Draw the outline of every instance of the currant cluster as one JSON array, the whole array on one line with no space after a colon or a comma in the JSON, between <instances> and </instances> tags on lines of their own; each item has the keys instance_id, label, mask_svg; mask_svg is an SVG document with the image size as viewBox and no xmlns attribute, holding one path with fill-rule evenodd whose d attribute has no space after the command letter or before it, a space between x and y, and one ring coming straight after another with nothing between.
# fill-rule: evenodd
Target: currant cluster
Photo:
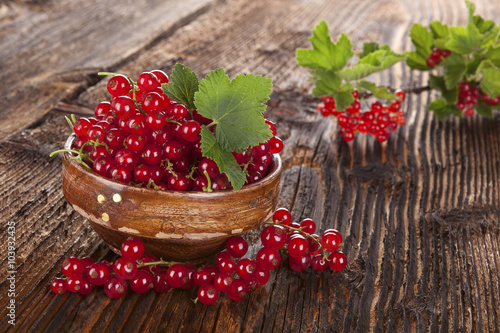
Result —
<instances>
[{"instance_id":1,"label":"currant cluster","mask_svg":"<svg viewBox=\"0 0 500 333\"><path fill-rule=\"evenodd\" d=\"M322 101L317 107L317 111L325 117L332 115L336 117L339 125L341 128L340 132L343 139L347 142L352 141L357 133L365 134L369 133L377 138L377 141L382 142L386 141L390 135L400 126L404 125L406 121L404 113L401 109L401 104L405 99L405 94L402 90L398 90L394 93L399 98L388 105L384 105L379 102L372 103L370 109L365 111L361 111L361 102L358 100L359 94L356 90L352 94L356 100L352 104L343 111L336 109L333 97L329 96L323 96Z\"/></svg>"},{"instance_id":2,"label":"currant cluster","mask_svg":"<svg viewBox=\"0 0 500 333\"><path fill-rule=\"evenodd\" d=\"M464 116L474 116L475 114L474 108L479 101L479 99L486 104L493 106L497 106L500 102L500 96L493 98L483 92L479 86L472 83L465 81L461 81L458 87L459 96L458 94L458 100L456 104L459 109L464 112Z\"/></svg>"},{"instance_id":3,"label":"currant cluster","mask_svg":"<svg viewBox=\"0 0 500 333\"><path fill-rule=\"evenodd\" d=\"M429 68L433 68L441 63L443 59L448 57L451 55L451 51L444 49L442 49L434 48L429 55L426 60L426 63Z\"/></svg>"},{"instance_id":4,"label":"currant cluster","mask_svg":"<svg viewBox=\"0 0 500 333\"><path fill-rule=\"evenodd\" d=\"M65 277L54 279L51 284L52 291L57 294L62 294L68 291L85 295L91 293L94 287L103 285L105 293L110 297L116 299L125 296L129 287L136 293L143 294L152 289L159 293L164 293L173 288L191 289L198 286L197 299L204 304L213 304L223 292L232 300L239 301L258 287L265 285L269 279L271 270L275 269L281 262L281 249L289 254L289 266L296 271L303 271L310 266L317 271L322 271L328 267L335 271L343 270L347 263L346 256L338 249L343 240L338 230L330 229L322 233L321 237L315 234L316 225L312 219L305 219L300 223L293 223L290 212L283 207L273 213L273 222L267 222L267 226L261 231L261 239L263 247L259 250L255 259L245 258L249 244L240 236L235 236L226 241L226 250L215 255L215 263L197 267L191 264L161 261L152 255L144 254L144 245L140 239L128 239L121 244L121 256L113 263L106 261L96 263L90 258L66 258L60 268Z\"/></svg>"},{"instance_id":5,"label":"currant cluster","mask_svg":"<svg viewBox=\"0 0 500 333\"><path fill-rule=\"evenodd\" d=\"M137 83L123 75L115 75L108 81L107 88L112 97L110 101L102 101L95 109L95 117L75 119L73 129L76 135L72 150L84 164L100 175L122 183L164 190L187 191L207 191L229 189L231 185L225 174L220 172L216 162L202 156L200 138L201 125L208 125L213 132L216 125L210 125L211 120L203 117L195 110L188 110L185 105L172 100L161 90L161 85L169 82L168 75L159 69L139 74ZM247 184L258 181L265 176L272 159L270 154L279 153L283 147L283 143L276 135L276 126L271 120L265 120L274 134L271 139L241 153L232 153L247 175Z\"/></svg>"},{"instance_id":6,"label":"currant cluster","mask_svg":"<svg viewBox=\"0 0 500 333\"><path fill-rule=\"evenodd\" d=\"M278 208L273 215L273 222L264 229L261 234L261 240L264 247L259 252L269 247L277 250L285 248L289 256L289 266L295 271L304 271L310 266L317 271L322 271L329 267L335 271L341 271L346 267L347 259L344 253L338 249L342 241L342 237L341 233L334 229L327 229L320 236L316 234L316 223L310 218L303 219L300 223L292 222L292 217L290 212L284 208Z\"/></svg>"}]
</instances>

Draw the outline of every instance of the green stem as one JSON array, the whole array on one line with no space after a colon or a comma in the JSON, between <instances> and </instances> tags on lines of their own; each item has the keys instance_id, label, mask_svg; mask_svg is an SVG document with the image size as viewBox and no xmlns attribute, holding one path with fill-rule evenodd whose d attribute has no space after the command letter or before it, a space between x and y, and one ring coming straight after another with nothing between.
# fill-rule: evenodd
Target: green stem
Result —
<instances>
[{"instance_id":1,"label":"green stem","mask_svg":"<svg viewBox=\"0 0 500 333\"><path fill-rule=\"evenodd\" d=\"M211 178L209 176L207 171L205 169L203 172L207 180L207 187L202 189L205 192L210 192L208 193L212 192L211 185Z\"/></svg>"},{"instance_id":2,"label":"green stem","mask_svg":"<svg viewBox=\"0 0 500 333\"><path fill-rule=\"evenodd\" d=\"M101 76L113 76L120 75L122 74L110 72L98 72L98 75Z\"/></svg>"},{"instance_id":3,"label":"green stem","mask_svg":"<svg viewBox=\"0 0 500 333\"><path fill-rule=\"evenodd\" d=\"M71 149L60 149L62 150L57 150L53 152L49 155L49 157L53 157L56 154L60 153L69 152L79 155L81 154L81 152L77 150Z\"/></svg>"}]
</instances>

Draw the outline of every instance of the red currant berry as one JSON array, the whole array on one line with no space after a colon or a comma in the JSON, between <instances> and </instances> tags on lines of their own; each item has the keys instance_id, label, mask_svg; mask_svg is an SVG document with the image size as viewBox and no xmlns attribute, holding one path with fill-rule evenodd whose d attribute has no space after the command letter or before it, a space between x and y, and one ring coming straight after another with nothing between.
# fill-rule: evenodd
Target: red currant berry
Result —
<instances>
[{"instance_id":1,"label":"red currant berry","mask_svg":"<svg viewBox=\"0 0 500 333\"><path fill-rule=\"evenodd\" d=\"M221 272L222 273L217 273L214 278L214 285L217 290L221 292L227 292L232 284L233 278L230 274Z\"/></svg>"},{"instance_id":2,"label":"red currant berry","mask_svg":"<svg viewBox=\"0 0 500 333\"><path fill-rule=\"evenodd\" d=\"M273 136L273 137L269 139L269 153L274 154L276 154L282 151L283 147L283 143L281 139L279 137Z\"/></svg>"},{"instance_id":3,"label":"red currant berry","mask_svg":"<svg viewBox=\"0 0 500 333\"><path fill-rule=\"evenodd\" d=\"M164 159L162 147L158 145L154 144L148 144L143 148L139 154L143 161L147 164L152 166L156 165L160 165L163 159Z\"/></svg>"},{"instance_id":4,"label":"red currant berry","mask_svg":"<svg viewBox=\"0 0 500 333\"><path fill-rule=\"evenodd\" d=\"M139 76L137 80L137 84L140 90L146 92L152 91L160 86L160 83L158 79L153 73L149 72L144 72L139 75Z\"/></svg>"},{"instance_id":5,"label":"red currant berry","mask_svg":"<svg viewBox=\"0 0 500 333\"><path fill-rule=\"evenodd\" d=\"M236 270L236 263L230 258L232 257L224 257L226 258L222 258L218 263L217 261L217 266L219 269L219 271L224 273L231 274Z\"/></svg>"},{"instance_id":6,"label":"red currant berry","mask_svg":"<svg viewBox=\"0 0 500 333\"><path fill-rule=\"evenodd\" d=\"M299 258L289 257L289 265L294 271L301 272L306 270L310 264L311 258L309 254L305 254L304 256Z\"/></svg>"},{"instance_id":7,"label":"red currant berry","mask_svg":"<svg viewBox=\"0 0 500 333\"><path fill-rule=\"evenodd\" d=\"M135 260L128 258L120 257L122 258L117 259L114 264L114 270L116 277L126 280L132 279L136 274L137 272L137 265L135 261Z\"/></svg>"},{"instance_id":8,"label":"red currant berry","mask_svg":"<svg viewBox=\"0 0 500 333\"><path fill-rule=\"evenodd\" d=\"M316 230L316 226L315 222L311 219L309 218L305 218L307 219L302 220L300 224L300 228L305 232L309 234L313 234Z\"/></svg>"},{"instance_id":9,"label":"red currant berry","mask_svg":"<svg viewBox=\"0 0 500 333\"><path fill-rule=\"evenodd\" d=\"M91 293L93 289L93 285L89 282L87 278L83 278L84 281L83 282L80 287L79 293L82 295L86 295Z\"/></svg>"},{"instance_id":10,"label":"red currant berry","mask_svg":"<svg viewBox=\"0 0 500 333\"><path fill-rule=\"evenodd\" d=\"M261 233L261 240L263 245L272 247L278 250L282 248L286 244L287 236L285 230L281 227L277 225L270 225L263 229Z\"/></svg>"},{"instance_id":11,"label":"red currant berry","mask_svg":"<svg viewBox=\"0 0 500 333\"><path fill-rule=\"evenodd\" d=\"M169 81L168 75L163 71L158 69L156 70L152 70L151 73L155 75L158 80L161 84L170 82Z\"/></svg>"},{"instance_id":12,"label":"red currant berry","mask_svg":"<svg viewBox=\"0 0 500 333\"><path fill-rule=\"evenodd\" d=\"M87 278L90 283L94 285L102 285L106 283L109 279L110 275L110 270L109 266L103 263L94 263L94 264L90 266L87 270Z\"/></svg>"},{"instance_id":13,"label":"red currant berry","mask_svg":"<svg viewBox=\"0 0 500 333\"><path fill-rule=\"evenodd\" d=\"M183 124L181 128L182 136L183 139L189 142L194 142L198 140L200 136L201 128L200 124L197 121L193 120L188 120Z\"/></svg>"},{"instance_id":14,"label":"red currant berry","mask_svg":"<svg viewBox=\"0 0 500 333\"><path fill-rule=\"evenodd\" d=\"M406 95L404 91L400 89L396 89L394 93L398 99L402 102L406 101L405 100Z\"/></svg>"},{"instance_id":15,"label":"red currant berry","mask_svg":"<svg viewBox=\"0 0 500 333\"><path fill-rule=\"evenodd\" d=\"M69 257L64 260L61 266L61 270L63 274L67 277L77 276L81 276L84 272L85 270L85 266L83 262L78 258L73 257Z\"/></svg>"},{"instance_id":16,"label":"red currant berry","mask_svg":"<svg viewBox=\"0 0 500 333\"><path fill-rule=\"evenodd\" d=\"M248 293L248 286L247 282L241 279L233 279L228 291L227 290L227 295L230 299L235 301L239 301L246 297Z\"/></svg>"},{"instance_id":17,"label":"red currant berry","mask_svg":"<svg viewBox=\"0 0 500 333\"><path fill-rule=\"evenodd\" d=\"M292 221L292 216L288 209L284 208L278 208L274 213L272 218L273 222L282 224L287 225L289 225Z\"/></svg>"},{"instance_id":18,"label":"red currant berry","mask_svg":"<svg viewBox=\"0 0 500 333\"><path fill-rule=\"evenodd\" d=\"M306 253L309 247L309 243L305 237L299 234L295 235L293 235L288 242L287 249L290 256L295 258L299 258L303 257Z\"/></svg>"},{"instance_id":19,"label":"red currant berry","mask_svg":"<svg viewBox=\"0 0 500 333\"><path fill-rule=\"evenodd\" d=\"M167 279L167 269L161 269L156 272L156 274L153 279L153 287L156 292L161 293L165 293L169 291L172 287L168 284Z\"/></svg>"},{"instance_id":20,"label":"red currant berry","mask_svg":"<svg viewBox=\"0 0 500 333\"><path fill-rule=\"evenodd\" d=\"M214 178L220 173L218 165L212 159L206 158L204 158L199 162L197 167L200 174L200 175L204 175L205 170L210 178Z\"/></svg>"},{"instance_id":21,"label":"red currant berry","mask_svg":"<svg viewBox=\"0 0 500 333\"><path fill-rule=\"evenodd\" d=\"M246 240L242 237L240 236L235 236L230 238L229 238L226 243L226 247L227 251L231 256L235 258L239 258L243 257L246 253L248 249L248 244Z\"/></svg>"},{"instance_id":22,"label":"red currant berry","mask_svg":"<svg viewBox=\"0 0 500 333\"><path fill-rule=\"evenodd\" d=\"M344 269L346 267L347 263L347 259L344 253L340 251L336 251L336 252L331 253L328 258L330 268L335 271L340 271Z\"/></svg>"},{"instance_id":23,"label":"red currant berry","mask_svg":"<svg viewBox=\"0 0 500 333\"><path fill-rule=\"evenodd\" d=\"M339 237L334 233L323 233L321 237L321 244L324 249L329 252L333 252L337 250L341 242L340 241Z\"/></svg>"},{"instance_id":24,"label":"red currant berry","mask_svg":"<svg viewBox=\"0 0 500 333\"><path fill-rule=\"evenodd\" d=\"M205 305L209 305L215 303L217 300L219 295L218 291L213 284L205 284L198 289L198 293L197 293L199 301Z\"/></svg>"},{"instance_id":25,"label":"red currant berry","mask_svg":"<svg viewBox=\"0 0 500 333\"><path fill-rule=\"evenodd\" d=\"M153 288L153 276L149 271L141 270L139 271L138 271L134 278L130 280L130 287L135 293L139 294L143 294Z\"/></svg>"},{"instance_id":26,"label":"red currant berry","mask_svg":"<svg viewBox=\"0 0 500 333\"><path fill-rule=\"evenodd\" d=\"M119 96L112 100L111 104L113 109L116 113L117 118L121 120L127 120L133 115L136 113L137 108L134 101L130 97L126 96Z\"/></svg>"},{"instance_id":27,"label":"red currant berry","mask_svg":"<svg viewBox=\"0 0 500 333\"><path fill-rule=\"evenodd\" d=\"M165 103L163 98L159 93L155 92L148 92L142 95L142 109L147 113L149 113L157 111L164 109L164 103Z\"/></svg>"},{"instance_id":28,"label":"red currant berry","mask_svg":"<svg viewBox=\"0 0 500 333\"><path fill-rule=\"evenodd\" d=\"M87 137L87 134L89 130L92 125L90 121L86 118L80 118L74 123L74 127L73 127L75 134L81 137Z\"/></svg>"},{"instance_id":29,"label":"red currant berry","mask_svg":"<svg viewBox=\"0 0 500 333\"><path fill-rule=\"evenodd\" d=\"M322 255L316 255L311 258L310 266L316 271L322 271L326 269L329 265L328 261L324 259L324 256Z\"/></svg>"},{"instance_id":30,"label":"red currant berry","mask_svg":"<svg viewBox=\"0 0 500 333\"><path fill-rule=\"evenodd\" d=\"M250 280L254 277L255 273L256 264L254 260L248 258L244 258L239 260L236 267L236 272L240 278L244 279L245 280Z\"/></svg>"},{"instance_id":31,"label":"red currant berry","mask_svg":"<svg viewBox=\"0 0 500 333\"><path fill-rule=\"evenodd\" d=\"M144 249L144 244L141 239L135 238L133 239L128 239L123 242L121 246L121 253L123 257L128 258L133 260L137 260L144 256L145 247Z\"/></svg>"},{"instance_id":32,"label":"red currant berry","mask_svg":"<svg viewBox=\"0 0 500 333\"><path fill-rule=\"evenodd\" d=\"M131 89L131 85L129 79L125 76L120 74L114 76L108 81L107 85L107 89L110 94L115 97L120 96L127 95Z\"/></svg>"},{"instance_id":33,"label":"red currant berry","mask_svg":"<svg viewBox=\"0 0 500 333\"><path fill-rule=\"evenodd\" d=\"M269 271L262 268L258 265L255 271L255 279L257 282L257 286L262 286L266 284L269 281L270 275Z\"/></svg>"},{"instance_id":34,"label":"red currant berry","mask_svg":"<svg viewBox=\"0 0 500 333\"><path fill-rule=\"evenodd\" d=\"M126 295L127 289L127 282L124 280L114 276L110 278L108 282L104 285L104 290L108 297L115 299L118 299Z\"/></svg>"},{"instance_id":35,"label":"red currant berry","mask_svg":"<svg viewBox=\"0 0 500 333\"><path fill-rule=\"evenodd\" d=\"M94 111L94 115L97 117L106 115L111 109L111 103L107 101L102 101L104 102L100 102L96 107Z\"/></svg>"},{"instance_id":36,"label":"red currant berry","mask_svg":"<svg viewBox=\"0 0 500 333\"><path fill-rule=\"evenodd\" d=\"M120 165L116 165L110 169L110 178L115 181L125 184L128 184L132 179L132 175L130 171L125 167Z\"/></svg>"},{"instance_id":37,"label":"red currant berry","mask_svg":"<svg viewBox=\"0 0 500 333\"><path fill-rule=\"evenodd\" d=\"M54 293L59 294L63 294L65 293L67 289L65 280L61 278L55 278L51 283L51 289Z\"/></svg>"},{"instance_id":38,"label":"red currant berry","mask_svg":"<svg viewBox=\"0 0 500 333\"><path fill-rule=\"evenodd\" d=\"M86 280L86 279L81 276L70 276L66 281L66 286L68 291L73 292L79 292L82 288L83 284L85 284Z\"/></svg>"},{"instance_id":39,"label":"red currant berry","mask_svg":"<svg viewBox=\"0 0 500 333\"><path fill-rule=\"evenodd\" d=\"M182 104L178 103L170 103L168 107L167 107L165 111L167 116L172 119L178 119L176 120L185 119L188 115L188 111L186 107Z\"/></svg>"},{"instance_id":40,"label":"red currant berry","mask_svg":"<svg viewBox=\"0 0 500 333\"><path fill-rule=\"evenodd\" d=\"M146 142L143 136L136 134L131 134L126 138L125 142L126 146L130 151L137 152L141 151L144 147Z\"/></svg>"},{"instance_id":41,"label":"red currant berry","mask_svg":"<svg viewBox=\"0 0 500 333\"><path fill-rule=\"evenodd\" d=\"M166 280L170 286L174 287L175 288L181 288L184 284L188 282L189 275L189 271L188 270L183 264L174 264L168 268L166 275Z\"/></svg>"},{"instance_id":42,"label":"red currant berry","mask_svg":"<svg viewBox=\"0 0 500 333\"><path fill-rule=\"evenodd\" d=\"M275 136L277 132L276 125L275 123L268 119L265 120L266 124L268 124L271 130L273 136Z\"/></svg>"},{"instance_id":43,"label":"red currant berry","mask_svg":"<svg viewBox=\"0 0 500 333\"><path fill-rule=\"evenodd\" d=\"M258 251L256 259L257 265L261 267L266 270L272 270L276 268L279 264L281 260L281 256L278 250L272 247L266 246L265 246Z\"/></svg>"}]
</instances>

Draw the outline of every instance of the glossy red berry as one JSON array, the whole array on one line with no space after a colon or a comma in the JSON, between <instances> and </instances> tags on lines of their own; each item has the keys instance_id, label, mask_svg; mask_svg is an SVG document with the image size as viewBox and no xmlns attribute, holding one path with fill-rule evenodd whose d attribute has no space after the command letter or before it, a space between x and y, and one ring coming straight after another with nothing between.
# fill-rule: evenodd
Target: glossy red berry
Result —
<instances>
[{"instance_id":1,"label":"glossy red berry","mask_svg":"<svg viewBox=\"0 0 500 333\"><path fill-rule=\"evenodd\" d=\"M51 283L51 289L54 293L59 294L63 294L67 291L66 282L64 279L60 278L55 278Z\"/></svg>"},{"instance_id":2,"label":"glossy red berry","mask_svg":"<svg viewBox=\"0 0 500 333\"><path fill-rule=\"evenodd\" d=\"M109 266L104 263L94 263L94 264L90 266L87 270L87 278L90 283L94 285L102 285L106 283L109 279L110 277L110 270Z\"/></svg>"},{"instance_id":3,"label":"glossy red berry","mask_svg":"<svg viewBox=\"0 0 500 333\"><path fill-rule=\"evenodd\" d=\"M159 87L160 87L160 83L158 79L153 73L149 72L144 72L139 75L139 76L137 80L137 84L140 90L145 92L149 92L154 90Z\"/></svg>"},{"instance_id":4,"label":"glossy red berry","mask_svg":"<svg viewBox=\"0 0 500 333\"><path fill-rule=\"evenodd\" d=\"M232 257L236 258L240 258L244 256L247 252L248 248L248 244L247 242L243 237L239 236L235 236L230 238L229 238L226 243L226 247L227 251Z\"/></svg>"},{"instance_id":5,"label":"glossy red berry","mask_svg":"<svg viewBox=\"0 0 500 333\"><path fill-rule=\"evenodd\" d=\"M108 282L104 285L104 290L107 295L111 298L116 299L118 299L122 297L126 294L128 286L126 281L117 277L111 277Z\"/></svg>"},{"instance_id":6,"label":"glossy red berry","mask_svg":"<svg viewBox=\"0 0 500 333\"><path fill-rule=\"evenodd\" d=\"M131 89L131 85L129 79L125 76L120 74L114 76L108 81L107 85L107 89L110 94L115 97L120 96L127 95Z\"/></svg>"},{"instance_id":7,"label":"glossy red berry","mask_svg":"<svg viewBox=\"0 0 500 333\"><path fill-rule=\"evenodd\" d=\"M121 253L123 257L128 258L134 260L138 260L142 257L143 257L145 249L144 244L140 239L136 238L132 239L128 239L123 242L121 246Z\"/></svg>"},{"instance_id":8,"label":"glossy red berry","mask_svg":"<svg viewBox=\"0 0 500 333\"><path fill-rule=\"evenodd\" d=\"M289 225L292 221L292 216L288 209L284 208L279 208L274 212L273 217L273 222L282 224L287 225Z\"/></svg>"},{"instance_id":9,"label":"glossy red berry","mask_svg":"<svg viewBox=\"0 0 500 333\"><path fill-rule=\"evenodd\" d=\"M281 260L281 256L278 250L272 247L266 246L265 246L258 251L256 258L257 265L267 270L272 270L276 268L279 264Z\"/></svg>"},{"instance_id":10,"label":"glossy red berry","mask_svg":"<svg viewBox=\"0 0 500 333\"><path fill-rule=\"evenodd\" d=\"M329 266L332 270L336 271L340 271L344 269L346 267L347 263L347 259L344 253L340 251L336 251L336 252L331 253L328 258L329 262Z\"/></svg>"},{"instance_id":11,"label":"glossy red berry","mask_svg":"<svg viewBox=\"0 0 500 333\"><path fill-rule=\"evenodd\" d=\"M197 293L199 301L205 305L209 305L215 303L217 300L219 295L218 291L213 284L205 284L198 289L198 293Z\"/></svg>"},{"instance_id":12,"label":"glossy red berry","mask_svg":"<svg viewBox=\"0 0 500 333\"><path fill-rule=\"evenodd\" d=\"M281 227L277 225L270 225L263 229L260 237L263 245L272 247L278 250L282 248L286 244L287 236L285 230Z\"/></svg>"},{"instance_id":13,"label":"glossy red berry","mask_svg":"<svg viewBox=\"0 0 500 333\"><path fill-rule=\"evenodd\" d=\"M139 270L136 274L133 279L130 280L130 287L135 293L139 294L143 294L153 288L153 275L149 271L143 270Z\"/></svg>"},{"instance_id":14,"label":"glossy red berry","mask_svg":"<svg viewBox=\"0 0 500 333\"><path fill-rule=\"evenodd\" d=\"M78 258L73 257L69 257L64 260L61 266L61 272L67 277L77 276L81 276L84 272L85 270L85 266L82 261Z\"/></svg>"},{"instance_id":15,"label":"glossy red berry","mask_svg":"<svg viewBox=\"0 0 500 333\"><path fill-rule=\"evenodd\" d=\"M135 260L128 258L122 257L118 259L117 259L114 264L114 270L116 277L117 277L124 280L128 280L133 278L137 272L137 265L135 261Z\"/></svg>"}]
</instances>

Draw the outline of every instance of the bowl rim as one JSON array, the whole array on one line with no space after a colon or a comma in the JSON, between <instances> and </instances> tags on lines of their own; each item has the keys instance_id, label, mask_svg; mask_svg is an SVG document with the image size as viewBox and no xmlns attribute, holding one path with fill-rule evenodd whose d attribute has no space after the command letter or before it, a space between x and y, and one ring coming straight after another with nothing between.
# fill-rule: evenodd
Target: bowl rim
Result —
<instances>
[{"instance_id":1,"label":"bowl rim","mask_svg":"<svg viewBox=\"0 0 500 333\"><path fill-rule=\"evenodd\" d=\"M62 158L80 171L88 174L102 182L108 186L112 186L133 191L141 192L145 191L161 195L187 197L185 196L196 197L204 197L208 196L212 197L225 196L229 194L244 194L268 185L270 183L282 173L282 162L279 154L271 154L273 167L269 173L263 178L257 182L244 186L237 191L230 189L210 192L194 191L163 191L142 187L138 187L125 184L100 176L92 170L87 169L81 164L69 158L71 152L65 152ZM71 149L72 142L76 137L76 133L71 133L64 144L64 148L68 150Z\"/></svg>"}]
</instances>

